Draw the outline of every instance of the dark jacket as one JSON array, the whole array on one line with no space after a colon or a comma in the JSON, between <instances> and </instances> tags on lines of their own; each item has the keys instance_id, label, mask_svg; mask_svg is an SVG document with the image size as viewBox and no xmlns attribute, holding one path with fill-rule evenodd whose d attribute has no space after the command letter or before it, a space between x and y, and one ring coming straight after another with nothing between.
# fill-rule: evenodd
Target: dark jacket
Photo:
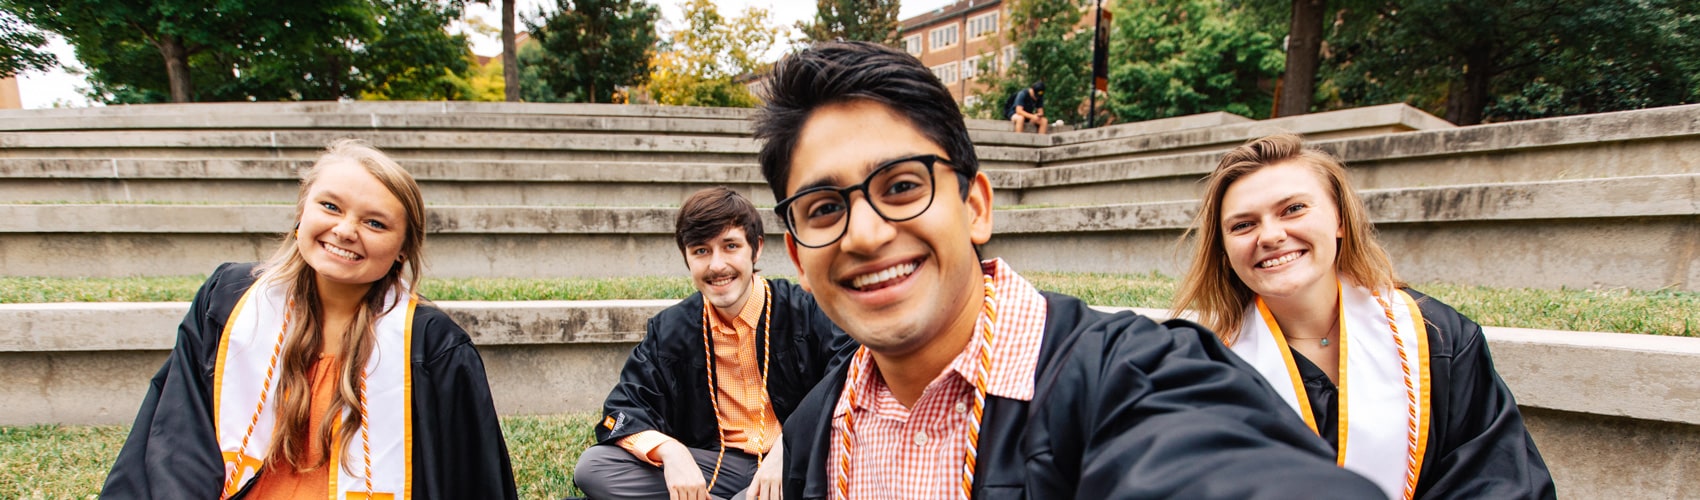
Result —
<instances>
[{"instance_id":1,"label":"dark jacket","mask_svg":"<svg viewBox=\"0 0 1700 500\"><path fill-rule=\"evenodd\" d=\"M224 468L214 431L213 378L222 333L235 304L254 283L254 263L221 265L202 286L179 328L177 344L164 365L152 379L139 413L102 489L102 499L217 499L223 486ZM518 498L510 463L481 359L466 333L445 313L421 300L414 312L411 352L413 399L413 495L421 499ZM232 498L244 497L256 479Z\"/></svg>"},{"instance_id":2,"label":"dark jacket","mask_svg":"<svg viewBox=\"0 0 1700 500\"><path fill-rule=\"evenodd\" d=\"M597 442L604 445L645 430L659 431L694 449L719 450L719 426L710 400L706 351L702 336L704 303L699 292L666 309L649 320L645 337L629 356L617 383L605 401L603 416L594 428ZM808 293L786 280L769 279L772 295L771 332L757 324L755 344L760 349L772 334L767 391L775 415L783 423L807 392L820 380L839 352L850 352L855 343L835 328Z\"/></svg>"},{"instance_id":3,"label":"dark jacket","mask_svg":"<svg viewBox=\"0 0 1700 500\"><path fill-rule=\"evenodd\" d=\"M1414 497L1421 499L1459 498L1550 499L1558 497L1549 471L1525 427L1511 392L1495 371L1486 341L1479 325L1447 305L1414 290L1405 289L1415 299L1426 323L1431 375L1430 423L1428 441ZM1338 397L1336 385L1318 368L1295 351L1295 357L1316 422L1322 427L1321 436L1337 449Z\"/></svg>"},{"instance_id":4,"label":"dark jacket","mask_svg":"<svg viewBox=\"0 0 1700 500\"><path fill-rule=\"evenodd\" d=\"M1328 449L1249 366L1228 351L1209 331L1185 320L1159 324L1130 312L1111 314L1093 310L1074 297L1045 293L1048 308L1043 344L1038 360L1033 404L988 395L972 494L975 499L1286 498L1378 499L1382 492L1367 480L1336 466ZM807 398L785 426L785 499L827 499L831 487L828 463L831 413L847 376L841 364Z\"/></svg>"}]
</instances>

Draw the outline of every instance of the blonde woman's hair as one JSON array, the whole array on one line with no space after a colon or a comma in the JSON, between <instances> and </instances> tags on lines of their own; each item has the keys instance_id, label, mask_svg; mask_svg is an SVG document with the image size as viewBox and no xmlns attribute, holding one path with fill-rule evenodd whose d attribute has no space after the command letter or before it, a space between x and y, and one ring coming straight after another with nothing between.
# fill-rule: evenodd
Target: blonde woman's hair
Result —
<instances>
[{"instance_id":1,"label":"blonde woman's hair","mask_svg":"<svg viewBox=\"0 0 1700 500\"><path fill-rule=\"evenodd\" d=\"M322 424L318 434L310 437L312 368L324 344L325 316L317 288L316 272L297 251L297 231L288 232L274 254L254 271L260 276L256 284L282 283L291 303L290 317L300 319L289 324L290 331L282 349L276 407L276 436L265 459L267 468L286 462L297 470L311 470L325 464L331 454L346 448L364 420L361 403L364 370L375 348L374 327L379 317L388 312L385 302L389 290L405 282L416 284L421 276L426 221L422 195L413 177L383 152L358 140L344 139L333 142L302 177L295 213L298 228L307 203L307 194L320 177L323 167L336 162L355 162L372 175L400 201L405 211L404 240L400 250L400 258L382 278L372 284L347 328L337 359L341 361L336 380L336 393L326 411L319 417ZM307 456L307 440L316 441L322 453L311 461ZM331 422L340 417L341 436L333 436ZM352 463L344 462L345 468L353 474ZM405 304L405 297L389 307Z\"/></svg>"},{"instance_id":2,"label":"blonde woman's hair","mask_svg":"<svg viewBox=\"0 0 1700 500\"><path fill-rule=\"evenodd\" d=\"M1379 289L1405 287L1394 271L1386 253L1378 243L1364 204L1349 183L1343 164L1330 154L1307 146L1299 135L1281 134L1254 139L1225 154L1206 180L1207 187L1194 223L1182 237L1183 244L1189 237L1194 242L1190 267L1175 296L1170 313L1177 315L1189 308L1197 313L1201 324L1213 330L1224 342L1231 345L1238 335L1246 308L1256 295L1233 270L1223 243L1222 204L1226 192L1233 183L1247 175L1273 165L1294 162L1308 167L1321 178L1338 210L1344 235L1339 239L1335 270L1363 286Z\"/></svg>"}]
</instances>

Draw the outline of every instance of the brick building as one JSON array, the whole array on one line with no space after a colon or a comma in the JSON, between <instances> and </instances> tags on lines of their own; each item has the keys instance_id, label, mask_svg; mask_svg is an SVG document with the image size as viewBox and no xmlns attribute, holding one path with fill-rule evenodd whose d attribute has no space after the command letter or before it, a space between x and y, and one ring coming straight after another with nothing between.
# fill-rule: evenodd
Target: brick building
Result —
<instances>
[{"instance_id":1,"label":"brick building","mask_svg":"<svg viewBox=\"0 0 1700 500\"><path fill-rule=\"evenodd\" d=\"M936 10L900 21L900 47L917 57L934 72L949 89L959 104L972 105L980 99L986 87L976 79L982 61L990 61L990 68L1005 68L1016 55L1015 47L1005 42L1008 14L1003 0L963 0Z\"/></svg>"}]
</instances>

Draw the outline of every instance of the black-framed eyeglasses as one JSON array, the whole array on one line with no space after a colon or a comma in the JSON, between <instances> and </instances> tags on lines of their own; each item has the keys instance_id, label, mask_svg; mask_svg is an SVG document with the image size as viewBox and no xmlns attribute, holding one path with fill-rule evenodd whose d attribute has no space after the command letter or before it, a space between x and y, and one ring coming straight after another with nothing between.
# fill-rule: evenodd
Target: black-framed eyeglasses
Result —
<instances>
[{"instance_id":1,"label":"black-framed eyeglasses","mask_svg":"<svg viewBox=\"0 0 1700 500\"><path fill-rule=\"evenodd\" d=\"M823 186L803 190L779 202L774 210L798 245L810 248L820 248L837 242L847 231L852 193L860 192L879 216L890 222L901 222L913 219L924 213L933 202L936 186L933 170L935 163L949 164L949 160L935 155L928 154L895 159L880 165L862 183L842 188Z\"/></svg>"}]
</instances>

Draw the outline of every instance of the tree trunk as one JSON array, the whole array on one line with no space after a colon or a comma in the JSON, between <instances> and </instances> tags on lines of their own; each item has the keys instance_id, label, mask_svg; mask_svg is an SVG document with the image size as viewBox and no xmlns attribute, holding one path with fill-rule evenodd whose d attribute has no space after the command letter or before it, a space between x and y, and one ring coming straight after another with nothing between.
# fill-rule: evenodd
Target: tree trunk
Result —
<instances>
[{"instance_id":1,"label":"tree trunk","mask_svg":"<svg viewBox=\"0 0 1700 500\"><path fill-rule=\"evenodd\" d=\"M515 0L502 0L502 40L503 48L502 59L505 90L505 101L510 102L517 102L521 100L519 71L517 61Z\"/></svg>"},{"instance_id":2,"label":"tree trunk","mask_svg":"<svg viewBox=\"0 0 1700 500\"><path fill-rule=\"evenodd\" d=\"M1308 113L1313 100L1316 73L1319 65L1320 48L1323 36L1323 23L1327 0L1293 0L1288 42L1286 52L1286 66L1275 116L1294 116Z\"/></svg>"},{"instance_id":3,"label":"tree trunk","mask_svg":"<svg viewBox=\"0 0 1700 500\"><path fill-rule=\"evenodd\" d=\"M162 36L157 39L156 45L163 57L166 69L171 97L171 103L184 103L191 102L194 93L187 60L188 52L179 36Z\"/></svg>"},{"instance_id":4,"label":"tree trunk","mask_svg":"<svg viewBox=\"0 0 1700 500\"><path fill-rule=\"evenodd\" d=\"M1455 81L1451 86L1447 102L1446 119L1457 125L1463 126L1478 124L1482 122L1489 95L1491 79L1496 72L1490 52L1484 48L1474 48L1466 54L1467 65L1461 82Z\"/></svg>"}]
</instances>

